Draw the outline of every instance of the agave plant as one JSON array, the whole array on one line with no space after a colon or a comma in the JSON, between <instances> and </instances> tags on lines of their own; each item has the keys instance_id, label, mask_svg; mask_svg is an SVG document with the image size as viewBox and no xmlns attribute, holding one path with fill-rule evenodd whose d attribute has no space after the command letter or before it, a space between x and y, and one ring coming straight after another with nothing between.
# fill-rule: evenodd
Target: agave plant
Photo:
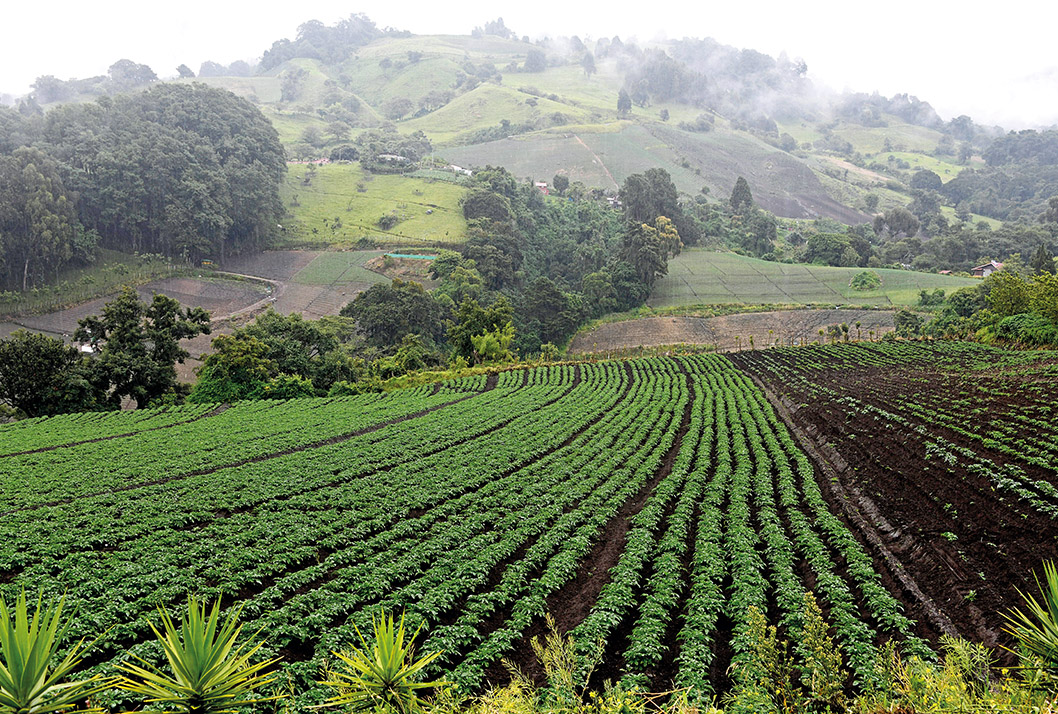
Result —
<instances>
[{"instance_id":1,"label":"agave plant","mask_svg":"<svg viewBox=\"0 0 1058 714\"><path fill-rule=\"evenodd\" d=\"M148 704L158 705L144 710L158 714L215 714L232 713L249 704L272 700L277 697L248 698L253 692L274 682L277 677L264 671L280 660L276 658L252 664L251 659L264 643L254 636L237 645L242 629L239 619L241 607L234 609L221 623L219 599L207 614L206 602L191 598L178 626L163 609L159 607L164 633L150 624L164 651L172 673L166 672L137 657L142 664L126 663L118 666L125 674L118 684L121 689L146 697Z\"/></svg>"},{"instance_id":2,"label":"agave plant","mask_svg":"<svg viewBox=\"0 0 1058 714\"><path fill-rule=\"evenodd\" d=\"M1027 612L1017 608L1004 615L1010 626L1005 630L1016 638L1024 654L1039 658L1047 669L1058 673L1058 569L1053 561L1043 563L1045 583L1041 583L1039 577L1034 576L1043 601L1038 600L1032 595L1018 591L1024 600Z\"/></svg>"},{"instance_id":3,"label":"agave plant","mask_svg":"<svg viewBox=\"0 0 1058 714\"><path fill-rule=\"evenodd\" d=\"M26 595L24 590L15 603L12 611L0 596L0 713L45 714L52 712L87 712L100 710L85 705L91 697L109 686L111 681L98 675L80 680L66 681L82 661L82 656L87 649L83 639L73 645L53 668L49 668L58 648L68 633L72 618L63 619L64 596L55 606L44 608L39 596L33 618L29 617Z\"/></svg>"},{"instance_id":4,"label":"agave plant","mask_svg":"<svg viewBox=\"0 0 1058 714\"><path fill-rule=\"evenodd\" d=\"M423 711L423 702L418 695L421 690L446 686L447 681L421 682L416 681L424 668L439 656L440 652L429 653L418 660L414 659L413 644L419 629L408 640L403 612L398 625L393 617L383 612L373 620L374 644L370 647L357 627L357 632L362 648L353 647L347 652L332 652L342 663L341 669L328 671L328 680L319 682L335 691L335 695L327 699L323 706L347 707L354 712L374 711L401 714L418 714Z\"/></svg>"}]
</instances>

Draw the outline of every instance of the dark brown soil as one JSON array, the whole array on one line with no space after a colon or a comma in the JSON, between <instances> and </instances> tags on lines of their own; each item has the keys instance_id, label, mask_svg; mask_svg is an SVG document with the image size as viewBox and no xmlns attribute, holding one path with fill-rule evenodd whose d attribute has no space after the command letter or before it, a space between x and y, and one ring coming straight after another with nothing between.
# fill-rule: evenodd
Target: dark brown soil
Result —
<instances>
[{"instance_id":1,"label":"dark brown soil","mask_svg":"<svg viewBox=\"0 0 1058 714\"><path fill-rule=\"evenodd\" d=\"M820 487L836 513L842 514L869 548L885 584L905 601L922 634L935 642L941 633L952 631L990 646L1010 645L1000 614L1022 602L1016 590L1035 591L1032 574L1043 560L1058 558L1058 524L1011 493L997 494L991 481L968 467L965 456L950 466L927 452L924 434L943 438L999 465L1016 460L985 448L982 443L901 410L900 404L942 405L967 389L965 382L983 378L996 384L979 392L989 418L1009 413L1038 397L1027 397L996 373L984 377L920 366L820 369L807 376L812 383L833 390L833 398L820 398L808 383L778 378L763 367L759 356L746 353L734 357L737 364L763 380L778 411L784 416L817 464ZM835 401L838 396L851 397L909 418L908 425L876 418L876 414ZM1031 478L1054 479L1054 473L1027 463L1018 463Z\"/></svg>"}]
</instances>

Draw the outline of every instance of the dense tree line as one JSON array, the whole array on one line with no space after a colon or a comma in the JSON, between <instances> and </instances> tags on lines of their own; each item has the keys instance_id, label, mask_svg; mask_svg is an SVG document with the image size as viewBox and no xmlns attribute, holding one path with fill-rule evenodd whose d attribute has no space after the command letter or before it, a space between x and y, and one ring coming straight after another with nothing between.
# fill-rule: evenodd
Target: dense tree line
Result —
<instances>
[{"instance_id":1,"label":"dense tree line","mask_svg":"<svg viewBox=\"0 0 1058 714\"><path fill-rule=\"evenodd\" d=\"M157 75L148 65L137 63L128 59L120 59L109 67L108 74L81 79L61 80L51 74L38 77L32 85L34 91L32 97L34 103L43 104L67 101L81 97L94 97L124 93L137 88L145 86L157 80Z\"/></svg>"},{"instance_id":2,"label":"dense tree line","mask_svg":"<svg viewBox=\"0 0 1058 714\"><path fill-rule=\"evenodd\" d=\"M993 140L982 154L988 165L979 169L967 168L962 170L957 177L938 189L945 202L960 209L1005 220L1032 219L1045 208L1046 201L1058 194L1058 130L1041 131L1026 130L1011 133Z\"/></svg>"},{"instance_id":3,"label":"dense tree line","mask_svg":"<svg viewBox=\"0 0 1058 714\"><path fill-rule=\"evenodd\" d=\"M353 14L332 26L328 26L317 20L312 20L300 25L294 41L285 38L275 41L269 49L264 52L257 71L265 72L272 69L291 59L300 58L318 59L328 64L337 64L350 57L356 49L383 35L383 31L379 30L373 21L363 14Z\"/></svg>"},{"instance_id":4,"label":"dense tree line","mask_svg":"<svg viewBox=\"0 0 1058 714\"><path fill-rule=\"evenodd\" d=\"M513 354L557 353L557 347L588 318L643 304L655 279L666 272L667 258L679 250L682 241L675 225L688 222L668 175L660 169L629 178L624 195L630 200L625 210L616 210L606 201L579 194L574 200L548 201L533 185L519 182L505 169L489 167L476 172L462 206L469 226L467 243L458 251L442 251L430 268L438 288L429 292L418 283L399 280L371 287L342 309L340 316L315 322L268 313L249 326L217 338L190 398L201 402L349 393L377 388L380 380L430 366L509 360Z\"/></svg>"},{"instance_id":5,"label":"dense tree line","mask_svg":"<svg viewBox=\"0 0 1058 714\"><path fill-rule=\"evenodd\" d=\"M935 313L935 318L927 322L908 312L902 315L901 332L906 336L930 335L936 337L972 338L987 342L1001 341L1033 346L1058 346L1058 281L1053 255L1041 249L1034 257L1031 276L1008 270L994 272L978 286L962 288L946 296L945 290L921 291L919 306Z\"/></svg>"},{"instance_id":6,"label":"dense tree line","mask_svg":"<svg viewBox=\"0 0 1058 714\"><path fill-rule=\"evenodd\" d=\"M190 354L179 345L180 340L210 331L209 315L200 308L181 308L177 300L156 294L150 303L141 302L133 289L128 288L104 306L102 314L81 319L73 337L89 351L85 353L59 339L19 330L0 344L0 400L14 415L31 417L77 411L116 409L128 398L140 408L181 400L187 390L178 383L175 364L184 361Z\"/></svg>"},{"instance_id":7,"label":"dense tree line","mask_svg":"<svg viewBox=\"0 0 1058 714\"><path fill-rule=\"evenodd\" d=\"M22 289L41 281L73 259L90 259L96 243L128 252L155 253L190 261L258 248L272 236L283 211L277 191L285 169L285 157L275 129L255 107L229 92L198 85L159 85L139 94L104 97L93 103L61 106L42 116L26 116L0 107L0 121L6 141L0 144L0 271L5 287Z\"/></svg>"}]
</instances>

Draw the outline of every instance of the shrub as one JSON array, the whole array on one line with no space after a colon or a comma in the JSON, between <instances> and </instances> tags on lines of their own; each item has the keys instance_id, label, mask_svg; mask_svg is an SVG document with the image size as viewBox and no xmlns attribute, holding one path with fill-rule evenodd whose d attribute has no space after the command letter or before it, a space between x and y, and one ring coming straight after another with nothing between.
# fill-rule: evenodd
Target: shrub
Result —
<instances>
[{"instance_id":1,"label":"shrub","mask_svg":"<svg viewBox=\"0 0 1058 714\"><path fill-rule=\"evenodd\" d=\"M865 270L855 275L850 282L850 287L855 290L862 291L867 291L876 289L880 287L882 283L881 277L874 270Z\"/></svg>"}]
</instances>

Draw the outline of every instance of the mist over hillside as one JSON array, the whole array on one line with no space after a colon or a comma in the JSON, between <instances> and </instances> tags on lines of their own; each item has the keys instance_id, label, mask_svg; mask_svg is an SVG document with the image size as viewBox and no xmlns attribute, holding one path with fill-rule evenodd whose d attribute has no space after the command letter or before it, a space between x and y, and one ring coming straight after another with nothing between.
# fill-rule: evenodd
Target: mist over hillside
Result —
<instances>
[{"instance_id":1,"label":"mist over hillside","mask_svg":"<svg viewBox=\"0 0 1058 714\"><path fill-rule=\"evenodd\" d=\"M287 162L358 162L361 175L392 174L426 181L458 179L466 168L502 167L522 183L569 187L568 198L587 196L619 202L619 189L630 178L656 168L666 173L684 205L724 206L741 179L749 186L756 204L779 219L817 222L811 232L871 226L876 236L915 238L899 248L859 251L860 258L927 269L950 269L982 258L1024 252L1050 240L1038 232L1058 187L1053 148L1058 145L1058 130L1007 132L1000 127L977 124L968 114L945 120L926 99L907 94L835 92L812 81L806 59L733 47L710 38L640 40L572 35L531 39L496 17L461 35L423 35L380 26L365 14L353 14L331 25L313 19L300 25L294 35L273 40L254 62L207 60L162 79L153 68L129 59L115 61L104 75L72 80L38 76L32 92L4 115L6 151L22 145L59 146L41 127L54 123L55 106L100 103L156 85L204 86L229 92L254 105L275 130ZM284 207L295 230L338 235L338 218L313 214L322 208L300 206L297 188L288 186ZM749 252L790 260L804 252L802 227L786 224L773 251L758 240ZM380 220L358 214L350 226L362 231L388 230L401 220L398 205ZM980 235L1006 221L1023 225L1005 237ZM959 251L921 243L947 237L974 250ZM342 197L348 214L357 196ZM81 180L73 166L68 180Z\"/></svg>"}]
</instances>

